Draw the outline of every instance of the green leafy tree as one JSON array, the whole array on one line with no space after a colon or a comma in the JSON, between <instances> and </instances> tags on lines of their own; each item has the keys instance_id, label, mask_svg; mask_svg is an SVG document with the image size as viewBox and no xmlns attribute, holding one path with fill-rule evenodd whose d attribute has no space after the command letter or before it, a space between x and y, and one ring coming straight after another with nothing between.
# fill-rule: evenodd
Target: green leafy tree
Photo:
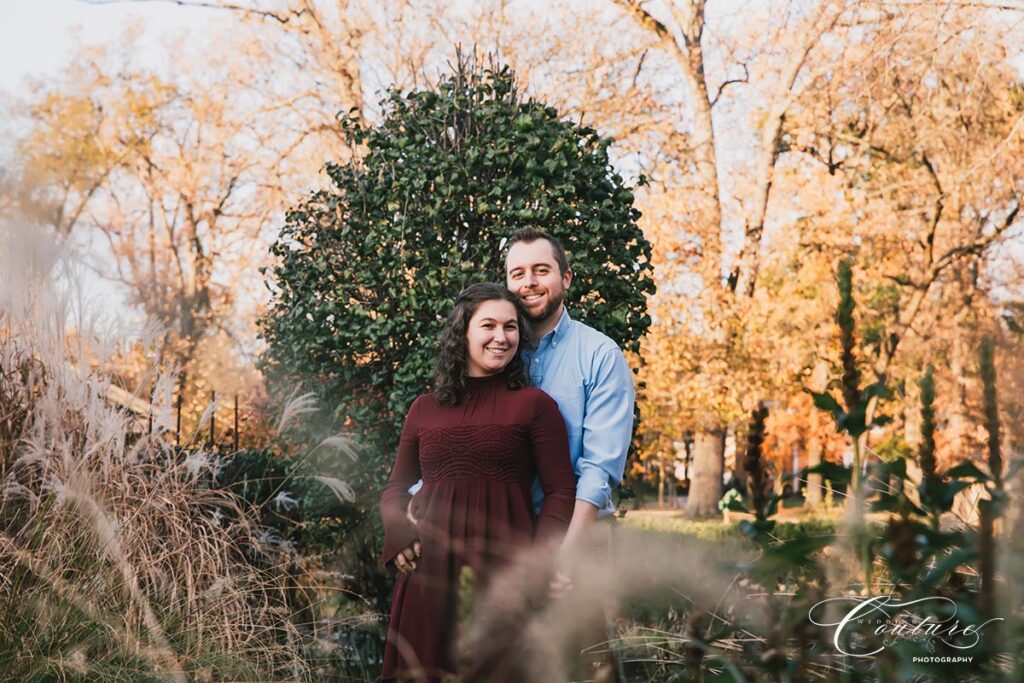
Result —
<instances>
[{"instance_id":1,"label":"green leafy tree","mask_svg":"<svg viewBox=\"0 0 1024 683\"><path fill-rule=\"evenodd\" d=\"M576 277L566 299L574 317L600 329L627 350L635 352L650 323L645 298L654 291L649 245L638 226L632 191L610 165L608 150L611 141L590 128L561 119L557 110L521 96L507 67L486 69L460 56L452 72L433 89L387 95L382 123L371 126L351 117L341 117L351 143L362 152L350 161L325 166L333 187L315 193L288 214L286 225L273 251L278 263L271 273L275 296L262 328L269 347L263 363L271 387L300 383L321 397L330 426L351 432L362 448L359 470L349 477L364 511L371 507L392 463L403 416L413 399L430 386L438 333L458 291L483 279L503 282L503 250L507 236L526 223L542 228L565 242Z\"/></svg>"}]
</instances>

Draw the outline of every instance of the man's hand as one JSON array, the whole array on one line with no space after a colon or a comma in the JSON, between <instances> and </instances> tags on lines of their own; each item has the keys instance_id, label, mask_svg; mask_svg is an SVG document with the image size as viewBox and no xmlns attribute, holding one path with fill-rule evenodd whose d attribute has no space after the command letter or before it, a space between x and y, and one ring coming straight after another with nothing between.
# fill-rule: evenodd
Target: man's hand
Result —
<instances>
[{"instance_id":1,"label":"man's hand","mask_svg":"<svg viewBox=\"0 0 1024 683\"><path fill-rule=\"evenodd\" d=\"M594 505L578 498L575 503L574 510L567 532L560 549L560 553L570 553L579 552L581 544L595 524L598 510ZM573 583L567 572L556 569L550 582L549 595L553 600L562 597L572 590Z\"/></svg>"},{"instance_id":2,"label":"man's hand","mask_svg":"<svg viewBox=\"0 0 1024 683\"><path fill-rule=\"evenodd\" d=\"M563 545L571 548L580 542L586 535L588 531L593 525L597 518L597 508L593 504L580 499L576 499L573 514L564 540Z\"/></svg>"},{"instance_id":3,"label":"man's hand","mask_svg":"<svg viewBox=\"0 0 1024 683\"><path fill-rule=\"evenodd\" d=\"M422 547L420 541L415 541L409 546L396 554L394 561L396 568L403 574L410 575L416 570L418 558L422 555Z\"/></svg>"}]
</instances>

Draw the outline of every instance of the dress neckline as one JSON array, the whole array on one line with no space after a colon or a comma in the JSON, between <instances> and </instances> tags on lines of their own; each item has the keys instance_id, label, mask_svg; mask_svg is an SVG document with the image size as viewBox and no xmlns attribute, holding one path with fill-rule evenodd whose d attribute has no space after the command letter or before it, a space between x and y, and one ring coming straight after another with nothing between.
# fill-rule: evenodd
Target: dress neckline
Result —
<instances>
[{"instance_id":1,"label":"dress neckline","mask_svg":"<svg viewBox=\"0 0 1024 683\"><path fill-rule=\"evenodd\" d=\"M477 387L495 385L507 381L508 375L508 369L506 365L500 372L489 375L476 377L467 375L465 378L467 387Z\"/></svg>"}]
</instances>

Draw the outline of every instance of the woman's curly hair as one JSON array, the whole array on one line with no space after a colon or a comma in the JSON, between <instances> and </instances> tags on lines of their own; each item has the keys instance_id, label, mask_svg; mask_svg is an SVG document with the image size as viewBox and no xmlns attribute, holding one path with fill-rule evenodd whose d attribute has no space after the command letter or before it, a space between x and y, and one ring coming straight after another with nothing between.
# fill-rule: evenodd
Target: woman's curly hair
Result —
<instances>
[{"instance_id":1,"label":"woman's curly hair","mask_svg":"<svg viewBox=\"0 0 1024 683\"><path fill-rule=\"evenodd\" d=\"M459 294L440 337L440 347L435 367L434 395L439 405L449 406L458 405L465 396L468 361L467 332L469 323L480 304L486 301L501 300L511 302L515 308L520 332L520 344L514 357L504 369L507 379L507 386L511 389L518 389L528 383L523 361L521 356L522 340L526 330L524 309L518 298L503 286L492 282L484 282L469 286Z\"/></svg>"}]
</instances>

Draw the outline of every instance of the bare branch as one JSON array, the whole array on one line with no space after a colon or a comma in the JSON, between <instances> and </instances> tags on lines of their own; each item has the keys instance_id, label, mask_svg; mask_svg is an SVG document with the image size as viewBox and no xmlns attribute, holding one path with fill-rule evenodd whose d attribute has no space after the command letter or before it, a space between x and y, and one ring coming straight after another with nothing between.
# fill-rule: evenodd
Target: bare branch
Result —
<instances>
[{"instance_id":1,"label":"bare branch","mask_svg":"<svg viewBox=\"0 0 1024 683\"><path fill-rule=\"evenodd\" d=\"M276 21L282 24L286 24L308 12L308 8L281 13L268 10L262 10L229 2L207 2L200 0L78 0L86 4L99 5L128 4L155 3L171 4L186 7L226 10Z\"/></svg>"},{"instance_id":2,"label":"bare branch","mask_svg":"<svg viewBox=\"0 0 1024 683\"><path fill-rule=\"evenodd\" d=\"M934 257L934 245L936 232L944 207L944 198L945 194L941 182L933 165L926 152L922 156L923 164L928 171L936 190L935 207L928 233L925 239L926 251L926 263L932 264Z\"/></svg>"},{"instance_id":3,"label":"bare branch","mask_svg":"<svg viewBox=\"0 0 1024 683\"><path fill-rule=\"evenodd\" d=\"M655 18L644 8L642 3L637 0L615 0L616 4L622 7L637 21L643 29L653 32L661 40L669 44L678 51L678 46L675 40L667 26Z\"/></svg>"},{"instance_id":4,"label":"bare branch","mask_svg":"<svg viewBox=\"0 0 1024 683\"><path fill-rule=\"evenodd\" d=\"M780 153L780 140L786 115L796 97L798 76L804 68L812 51L825 33L832 30L843 13L843 8L833 9L823 5L818 13L804 26L799 49L794 51L785 66L780 70L779 79L771 96L769 113L762 131L755 168L754 189L739 259L729 279L730 288L739 291L750 298L754 293L760 269L760 255L769 200L774 178L775 167Z\"/></svg>"},{"instance_id":5,"label":"bare branch","mask_svg":"<svg viewBox=\"0 0 1024 683\"><path fill-rule=\"evenodd\" d=\"M643 65L649 51L645 49L638 60L637 66L632 79L631 85L635 88L637 85L637 81L641 73Z\"/></svg>"},{"instance_id":6,"label":"bare branch","mask_svg":"<svg viewBox=\"0 0 1024 683\"><path fill-rule=\"evenodd\" d=\"M999 227L991 234L980 239L950 249L931 266L924 280L915 283L915 290L908 304L900 313L900 319L890 336L890 342L884 346L882 352L873 364L873 371L878 379L885 379L900 342L911 327L932 286L943 272L957 259L968 255L979 256L1013 226L1020 211L1020 202L1018 201ZM888 276L890 280L896 277Z\"/></svg>"},{"instance_id":7,"label":"bare branch","mask_svg":"<svg viewBox=\"0 0 1024 683\"><path fill-rule=\"evenodd\" d=\"M883 277L892 281L901 286L908 287L914 289L921 289L926 287L909 276L901 274L899 275L891 275L885 274Z\"/></svg>"},{"instance_id":8,"label":"bare branch","mask_svg":"<svg viewBox=\"0 0 1024 683\"><path fill-rule=\"evenodd\" d=\"M1020 211L1020 203L1018 202L998 227L990 234L979 239L950 249L933 264L930 274L930 281L937 279L941 272L958 258L969 255L980 255L1012 227Z\"/></svg>"},{"instance_id":9,"label":"bare branch","mask_svg":"<svg viewBox=\"0 0 1024 683\"><path fill-rule=\"evenodd\" d=\"M746 63L741 64L744 71L744 77L736 79L729 79L720 84L714 97L710 101L711 107L714 107L725 89L729 85L739 83L749 83L749 71Z\"/></svg>"},{"instance_id":10,"label":"bare branch","mask_svg":"<svg viewBox=\"0 0 1024 683\"><path fill-rule=\"evenodd\" d=\"M958 8L969 8L992 9L1010 11L1024 11L1024 3L994 2L986 2L979 0L950 0L942 4L946 6ZM884 7L899 8L921 7L935 8L936 2L924 2L908 1L906 2L884 2L880 5Z\"/></svg>"}]
</instances>

